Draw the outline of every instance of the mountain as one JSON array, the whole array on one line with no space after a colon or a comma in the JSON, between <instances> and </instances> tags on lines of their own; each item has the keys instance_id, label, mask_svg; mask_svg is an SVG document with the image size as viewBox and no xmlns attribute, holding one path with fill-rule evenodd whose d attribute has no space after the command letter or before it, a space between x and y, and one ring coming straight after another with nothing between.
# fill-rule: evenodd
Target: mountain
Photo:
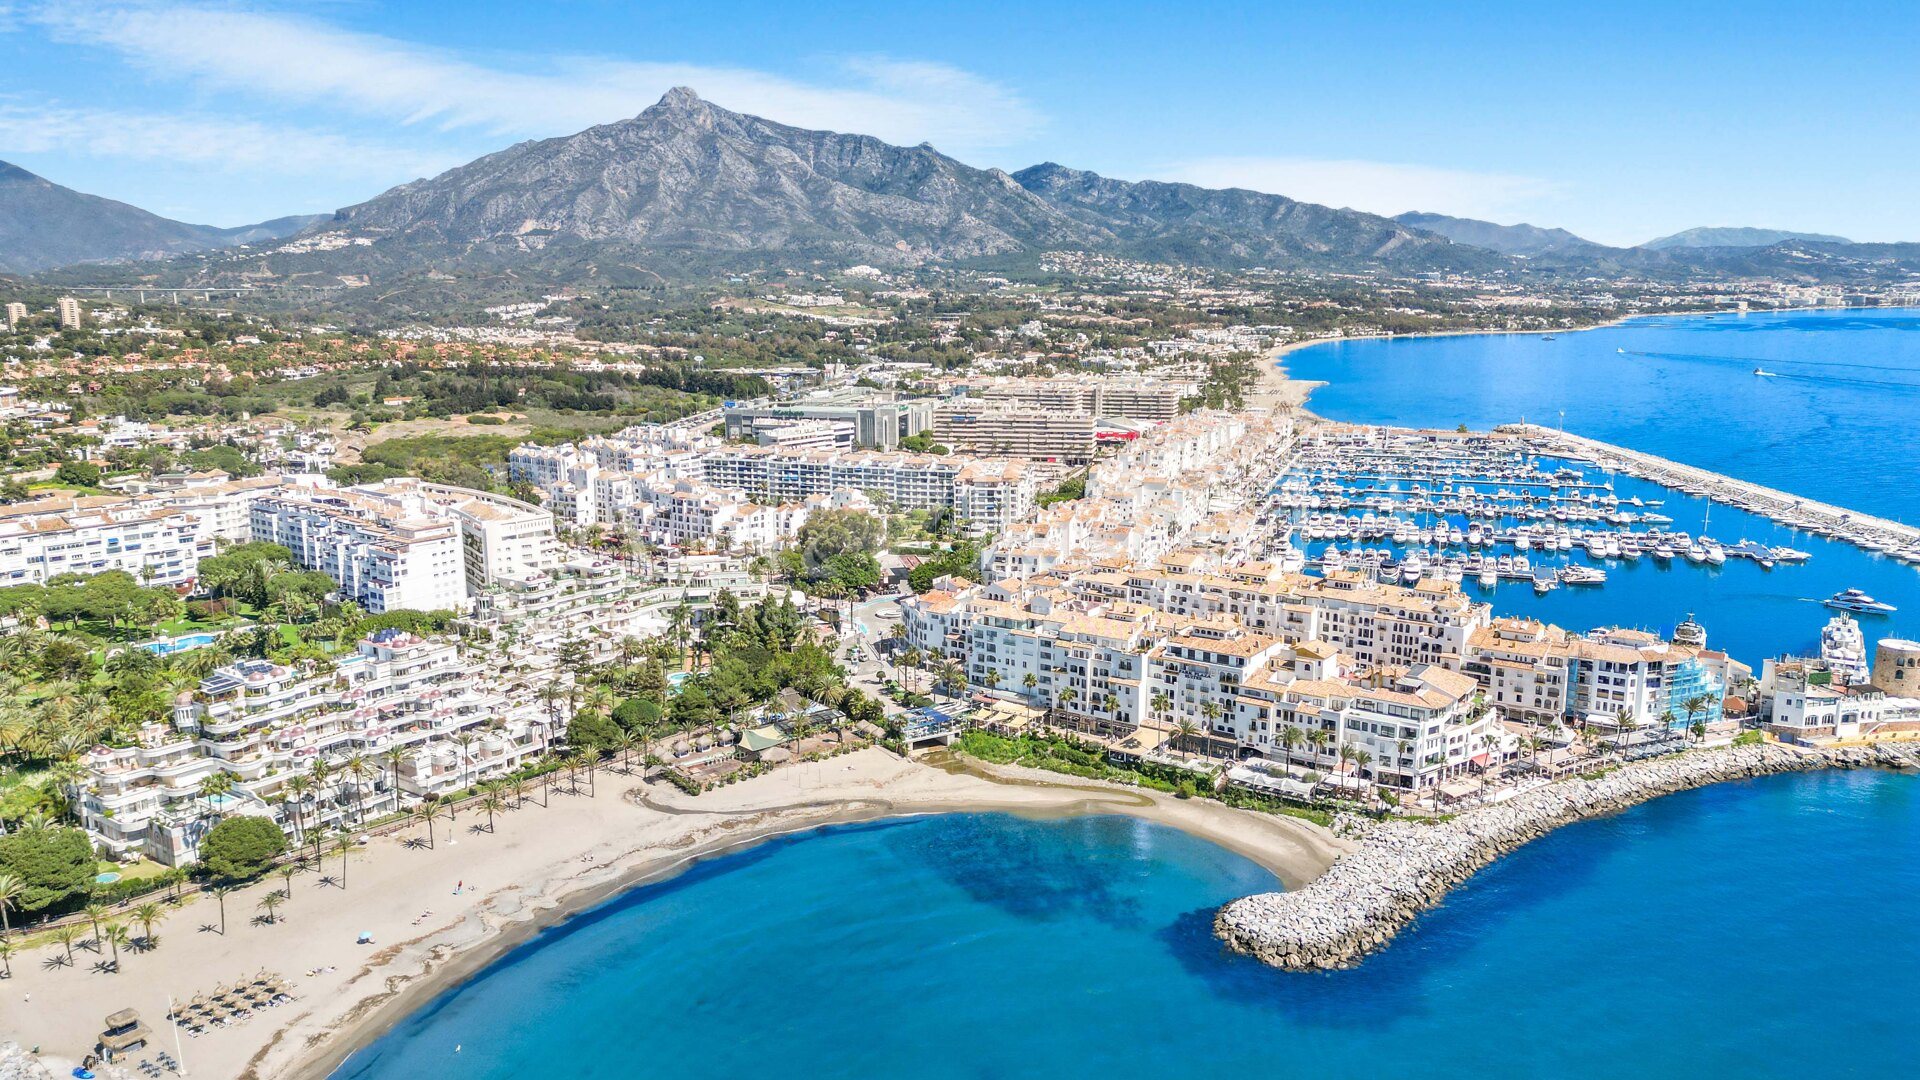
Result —
<instances>
[{"instance_id":1,"label":"mountain","mask_svg":"<svg viewBox=\"0 0 1920 1080\"><path fill-rule=\"evenodd\" d=\"M0 160L0 271L27 273L76 263L155 258L288 235L316 221L310 217L291 217L254 225L227 229L177 222L120 202L74 191Z\"/></svg>"},{"instance_id":2,"label":"mountain","mask_svg":"<svg viewBox=\"0 0 1920 1080\"><path fill-rule=\"evenodd\" d=\"M1392 219L1407 226L1438 234L1458 243L1466 244L1517 257L1531 258L1546 255L1594 256L1613 250L1605 246L1585 239L1564 229L1539 227L1530 224L1502 225L1487 221L1423 212L1410 212L1397 215Z\"/></svg>"},{"instance_id":3,"label":"mountain","mask_svg":"<svg viewBox=\"0 0 1920 1080\"><path fill-rule=\"evenodd\" d=\"M316 224L332 220L334 214L289 215L250 225L216 229L212 231L225 242L220 246L249 244L285 238L296 234Z\"/></svg>"},{"instance_id":4,"label":"mountain","mask_svg":"<svg viewBox=\"0 0 1920 1080\"><path fill-rule=\"evenodd\" d=\"M1480 250L1462 249L1442 237L1378 216L1348 209L1336 209L1244 189L1207 189L1188 184L1153 181L1125 182L1047 162L1012 174L1015 181L1065 214L1112 237L1112 246L1134 256L1219 265L1286 267L1339 265L1355 269L1368 264L1404 269L1484 266L1501 261Z\"/></svg>"},{"instance_id":5,"label":"mountain","mask_svg":"<svg viewBox=\"0 0 1920 1080\"><path fill-rule=\"evenodd\" d=\"M374 238L375 246L467 255L476 247L500 255L589 247L659 255L682 251L710 254L785 253L859 261L955 260L1008 253L1036 244L1096 244L1106 239L1048 207L998 170L975 169L924 145L904 149L870 137L800 129L714 107L689 90L676 88L635 118L588 129L575 135L521 144L339 211L330 229Z\"/></svg>"},{"instance_id":6,"label":"mountain","mask_svg":"<svg viewBox=\"0 0 1920 1080\"><path fill-rule=\"evenodd\" d=\"M1638 246L1647 250L1664 250L1680 248L1763 248L1786 242L1805 242L1829 244L1851 244L1850 240L1838 236L1762 228L1740 227L1698 227L1648 241Z\"/></svg>"},{"instance_id":7,"label":"mountain","mask_svg":"<svg viewBox=\"0 0 1920 1080\"><path fill-rule=\"evenodd\" d=\"M940 262L1011 265L1056 247L1217 265L1413 269L1498 264L1502 257L1371 215L1246 191L1214 191L1181 184L1126 183L1050 164L1017 175L970 166L926 146L901 147L867 136L803 129L725 110L680 87L635 117L558 138L522 143L339 211L289 244L212 259L188 271L199 281L338 287L372 280L464 282L479 290L487 280L630 283L695 278L718 270L815 262L909 265Z\"/></svg>"}]
</instances>

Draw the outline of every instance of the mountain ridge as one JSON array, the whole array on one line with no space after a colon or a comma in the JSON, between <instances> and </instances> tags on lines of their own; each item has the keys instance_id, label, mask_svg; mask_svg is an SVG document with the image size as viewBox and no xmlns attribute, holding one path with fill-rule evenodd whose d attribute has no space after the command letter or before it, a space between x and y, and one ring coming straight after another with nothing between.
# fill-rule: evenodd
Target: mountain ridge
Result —
<instances>
[{"instance_id":1,"label":"mountain ridge","mask_svg":"<svg viewBox=\"0 0 1920 1080\"><path fill-rule=\"evenodd\" d=\"M0 271L24 274L84 263L157 258L286 236L325 219L328 215L295 215L251 225L225 228L175 221L123 202L66 188L9 162L0 161Z\"/></svg>"}]
</instances>

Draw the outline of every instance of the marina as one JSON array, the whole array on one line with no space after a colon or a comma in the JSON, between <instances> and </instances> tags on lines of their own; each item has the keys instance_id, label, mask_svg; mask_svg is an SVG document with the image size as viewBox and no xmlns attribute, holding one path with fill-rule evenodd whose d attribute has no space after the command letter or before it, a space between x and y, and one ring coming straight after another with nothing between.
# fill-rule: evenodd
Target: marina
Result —
<instances>
[{"instance_id":1,"label":"marina","mask_svg":"<svg viewBox=\"0 0 1920 1080\"><path fill-rule=\"evenodd\" d=\"M1699 534L1676 528L1674 517L1660 511L1666 500L1616 492L1612 475L1590 476L1599 466L1544 454L1535 439L1506 435L1441 434L1325 424L1304 436L1267 507L1268 518L1297 550L1314 550L1313 565L1322 572L1361 571L1382 581L1410 584L1430 578L1492 590L1502 581L1528 583L1540 594L1562 586L1598 586L1609 580L1606 566L1639 561L1717 567L1743 559L1767 570L1810 562L1809 551L1745 538L1723 541L1709 535L1711 506L1702 514Z\"/></svg>"},{"instance_id":2,"label":"marina","mask_svg":"<svg viewBox=\"0 0 1920 1080\"><path fill-rule=\"evenodd\" d=\"M1419 574L1447 578L1456 557L1460 588L1501 614L1529 617L1577 630L1619 625L1669 635L1690 610L1711 631L1711 646L1755 664L1767 657L1815 655L1833 596L1855 588L1899 610L1893 613L1858 613L1866 656L1881 637L1914 636L1905 619L1920 601L1920 570L1896 557L1826 533L1805 532L1746 507L1766 505L1764 493L1733 479L1685 474L1691 490L1681 490L1636 474L1655 470L1643 457L1590 441L1562 443L1558 435L1381 429L1319 421L1309 426L1262 509L1269 556L1285 568L1320 573L1332 568L1369 570L1404 584L1407 553L1419 554ZM1386 467L1389 447L1402 456L1418 450L1431 468ZM1512 510L1504 517L1468 517L1470 507ZM1887 535L1877 519L1854 514L1872 535ZM1607 556L1609 538L1621 546L1618 557Z\"/></svg>"}]
</instances>

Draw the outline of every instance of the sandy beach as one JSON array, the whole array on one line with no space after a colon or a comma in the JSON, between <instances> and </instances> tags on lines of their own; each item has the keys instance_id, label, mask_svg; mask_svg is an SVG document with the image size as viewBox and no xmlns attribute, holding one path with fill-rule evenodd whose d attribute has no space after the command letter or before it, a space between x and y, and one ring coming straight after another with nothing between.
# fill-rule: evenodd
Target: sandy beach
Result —
<instances>
[{"instance_id":1,"label":"sandy beach","mask_svg":"<svg viewBox=\"0 0 1920 1080\"><path fill-rule=\"evenodd\" d=\"M993 810L1036 815L1119 813L1156 821L1219 843L1269 868L1291 889L1319 876L1349 846L1310 823L1027 770L913 763L875 749L828 760L797 765L695 798L606 768L599 771L594 795L555 788L547 808L537 799L497 817L493 833L476 812L436 823L435 847L426 847L420 826L370 841L347 862L344 888L320 879L341 876L340 859L329 857L322 872L298 875L274 925L260 920L259 899L283 884L277 875L226 898L227 932L212 897L195 898L156 926L159 947L152 952L122 951L119 975L93 969L102 956L81 949L72 968L49 963L64 952L55 945L16 954L13 979L0 988L0 1037L38 1048L55 1075L63 1075L93 1044L105 1015L121 1008L136 1008L157 1033L146 1054L174 1049L174 1029L165 1019L169 995L181 1002L266 969L288 978L297 999L236 1026L181 1040L180 1054L190 1076L229 1078L324 1077L355 1047L540 929L630 887L674 874L695 860L784 834L830 824L926 813ZM374 943L355 944L364 931Z\"/></svg>"}]
</instances>

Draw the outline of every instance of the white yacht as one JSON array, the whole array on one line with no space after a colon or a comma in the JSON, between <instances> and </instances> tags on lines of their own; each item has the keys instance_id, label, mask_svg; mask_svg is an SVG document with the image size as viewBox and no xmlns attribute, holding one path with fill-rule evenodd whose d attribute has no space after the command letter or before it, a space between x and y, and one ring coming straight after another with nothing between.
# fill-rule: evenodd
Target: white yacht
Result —
<instances>
[{"instance_id":1,"label":"white yacht","mask_svg":"<svg viewBox=\"0 0 1920 1080\"><path fill-rule=\"evenodd\" d=\"M1857 588L1850 588L1837 593L1824 602L1825 606L1844 611L1878 614L1890 614L1898 610L1894 605L1881 602Z\"/></svg>"}]
</instances>

